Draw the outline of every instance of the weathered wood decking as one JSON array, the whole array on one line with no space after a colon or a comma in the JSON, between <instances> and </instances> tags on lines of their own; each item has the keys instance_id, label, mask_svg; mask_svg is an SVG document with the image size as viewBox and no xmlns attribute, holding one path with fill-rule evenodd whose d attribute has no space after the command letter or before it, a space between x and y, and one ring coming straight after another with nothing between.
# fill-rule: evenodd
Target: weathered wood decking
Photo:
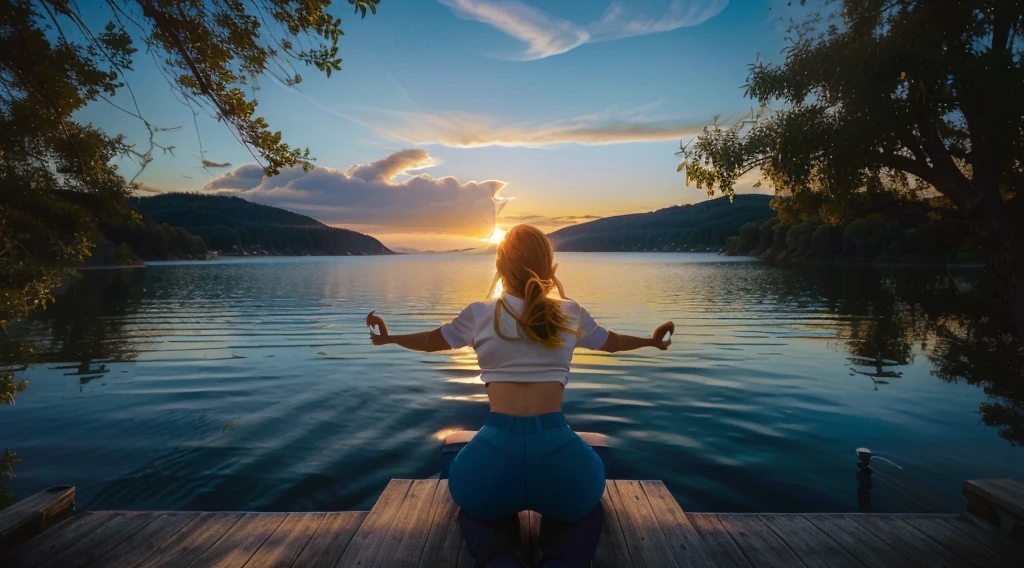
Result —
<instances>
[{"instance_id":1,"label":"weathered wood decking","mask_svg":"<svg viewBox=\"0 0 1024 568\"><path fill-rule=\"evenodd\" d=\"M0 552L0 566L7 568L34 567L146 567L169 566L279 567L322 566L469 567L473 562L463 546L446 480L392 480L370 512L298 513L239 513L107 511L79 512L6 553ZM778 514L696 514L683 512L661 481L609 481L603 500L607 521L594 565L609 567L855 567L860 568L937 566L960 567L1024 566L1024 550L985 522L958 515ZM531 511L520 514L526 557L535 557L540 518ZM1020 492L1020 485L1003 482L983 486L994 492ZM54 512L57 508L36 502L30 506ZM28 524L40 523L45 529L45 517L37 515ZM1010 505L1010 515L1020 510L1020 503ZM985 499L964 488L969 498ZM7 533L0 522L0 537Z\"/></svg>"}]
</instances>

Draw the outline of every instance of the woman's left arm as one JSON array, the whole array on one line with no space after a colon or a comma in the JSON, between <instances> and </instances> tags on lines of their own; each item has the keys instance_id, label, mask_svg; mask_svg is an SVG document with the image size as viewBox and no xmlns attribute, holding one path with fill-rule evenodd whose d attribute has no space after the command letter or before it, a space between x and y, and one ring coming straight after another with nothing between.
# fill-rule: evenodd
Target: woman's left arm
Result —
<instances>
[{"instance_id":1,"label":"woman's left arm","mask_svg":"<svg viewBox=\"0 0 1024 568\"><path fill-rule=\"evenodd\" d=\"M669 321L659 326L652 332L651 337L640 337L617 333L609 330L607 339L599 350L611 353L634 350L646 347L655 347L661 350L667 350L671 342L669 334L674 333L675 330L673 322Z\"/></svg>"},{"instance_id":2,"label":"woman's left arm","mask_svg":"<svg viewBox=\"0 0 1024 568\"><path fill-rule=\"evenodd\" d=\"M383 319L372 312L367 316L366 323L369 327L378 326L380 334L370 333L371 342L375 345L395 344L410 350L426 352L432 352L450 350L450 346L441 333L440 328L417 333L396 335L390 335Z\"/></svg>"}]
</instances>

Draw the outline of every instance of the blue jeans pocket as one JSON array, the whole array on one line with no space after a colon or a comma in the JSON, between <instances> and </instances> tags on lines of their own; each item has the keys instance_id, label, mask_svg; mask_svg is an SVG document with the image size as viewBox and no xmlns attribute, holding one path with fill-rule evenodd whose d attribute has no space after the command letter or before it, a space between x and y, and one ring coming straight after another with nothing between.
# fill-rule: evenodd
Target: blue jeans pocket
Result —
<instances>
[{"instance_id":1,"label":"blue jeans pocket","mask_svg":"<svg viewBox=\"0 0 1024 568\"><path fill-rule=\"evenodd\" d=\"M543 479L531 480L535 489L536 506L547 510L536 509L543 514L549 515L554 519L567 522L575 521L585 515L599 502L604 491L605 479L603 463L591 447L573 432L572 438L543 454L542 459L546 467Z\"/></svg>"},{"instance_id":2,"label":"blue jeans pocket","mask_svg":"<svg viewBox=\"0 0 1024 568\"><path fill-rule=\"evenodd\" d=\"M453 461L449 475L449 489L455 503L475 517L485 520L499 518L506 515L509 487L498 487L498 483L507 483L505 472L511 457L507 451L478 435L461 450Z\"/></svg>"}]
</instances>

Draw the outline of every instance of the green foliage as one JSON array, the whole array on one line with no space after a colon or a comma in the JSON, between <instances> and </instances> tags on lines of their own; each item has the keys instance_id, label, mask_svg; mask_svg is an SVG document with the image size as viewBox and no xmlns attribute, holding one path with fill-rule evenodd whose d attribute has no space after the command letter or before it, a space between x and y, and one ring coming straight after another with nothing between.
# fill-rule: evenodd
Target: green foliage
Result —
<instances>
[{"instance_id":1,"label":"green foliage","mask_svg":"<svg viewBox=\"0 0 1024 568\"><path fill-rule=\"evenodd\" d=\"M761 242L755 249L738 253L761 257L766 260L811 261L838 261L901 263L978 263L984 260L971 238L961 215L954 211L929 207L915 203L904 203L891 208L843 224L831 225L812 216L783 231L779 226L787 226L777 217L763 223L759 230ZM778 244L779 235L783 235L784 243Z\"/></svg>"},{"instance_id":2,"label":"green foliage","mask_svg":"<svg viewBox=\"0 0 1024 568\"><path fill-rule=\"evenodd\" d=\"M760 242L760 231L761 221L755 221L747 223L740 227L739 235L737 245L738 251L741 251L740 254L745 254L756 248Z\"/></svg>"},{"instance_id":3,"label":"green foliage","mask_svg":"<svg viewBox=\"0 0 1024 568\"><path fill-rule=\"evenodd\" d=\"M878 216L870 216L865 218L857 219L846 226L843 233L843 248L842 253L844 257L863 260L871 260L881 252L879 239L871 239L872 235L884 225L884 220Z\"/></svg>"},{"instance_id":4,"label":"green foliage","mask_svg":"<svg viewBox=\"0 0 1024 568\"><path fill-rule=\"evenodd\" d=\"M772 232L772 245L768 252L772 256L778 257L778 256L787 251L787 246L786 238L791 227L783 223L779 222L774 225L771 230Z\"/></svg>"},{"instance_id":5,"label":"green foliage","mask_svg":"<svg viewBox=\"0 0 1024 568\"><path fill-rule=\"evenodd\" d=\"M259 85L260 76L268 75L286 85L301 83L301 76L291 65L296 62L311 66L328 76L341 69L341 59L338 55L338 41L343 34L340 20L328 12L332 0L260 0L252 2L193 0L139 0L129 7L113 0L106 0L112 19L111 26L122 31L130 42L126 28L154 54L172 88L189 104L211 113L228 126L240 141L252 150L254 157L262 157L267 175L276 174L282 168L297 165L309 168L309 151L296 149L283 142L281 132L272 132L264 119L255 115L257 102L252 93ZM363 18L368 8L374 15L379 0L347 0ZM68 17L80 20L80 15L68 9Z\"/></svg>"},{"instance_id":6,"label":"green foliage","mask_svg":"<svg viewBox=\"0 0 1024 568\"><path fill-rule=\"evenodd\" d=\"M16 454L7 449L0 456L0 510L14 503L14 497L6 487L7 482L14 477L13 468L14 464L20 461Z\"/></svg>"},{"instance_id":7,"label":"green foliage","mask_svg":"<svg viewBox=\"0 0 1024 568\"><path fill-rule=\"evenodd\" d=\"M751 65L745 93L760 104L749 118L735 125L713 125L680 151L687 184L732 195L738 177L756 169L781 198L774 204L783 223L790 224L814 214L832 224L854 220L891 201L915 201L937 192L962 213L975 241L995 271L1024 338L1024 149L1024 30L1024 3L1000 0L937 2L922 0L845 0L831 3L836 12L824 16L816 14L790 27L784 62L778 65L759 61ZM860 242L857 231L852 236L862 257L874 253L879 242Z\"/></svg>"},{"instance_id":8,"label":"green foliage","mask_svg":"<svg viewBox=\"0 0 1024 568\"><path fill-rule=\"evenodd\" d=\"M816 228L812 234L811 239L811 253L812 257L819 259L833 258L839 251L835 245L838 239L836 237L837 232L836 228L824 222Z\"/></svg>"},{"instance_id":9,"label":"green foliage","mask_svg":"<svg viewBox=\"0 0 1024 568\"><path fill-rule=\"evenodd\" d=\"M736 236L732 236L727 239L725 248L728 255L733 256L739 255L743 254L743 249L741 245L741 241L740 237Z\"/></svg>"},{"instance_id":10,"label":"green foliage","mask_svg":"<svg viewBox=\"0 0 1024 568\"><path fill-rule=\"evenodd\" d=\"M310 166L309 151L292 148L256 112L255 90L261 77L269 75L289 85L301 80L292 63L309 65L328 75L340 68L337 43L342 33L339 19L329 14L330 0L212 0L140 0L128 3L110 0L88 5L88 18L79 3L62 0L14 0L0 3L0 341L6 336L5 325L50 302L50 291L61 283L98 248L113 257L128 257L102 242L98 224L129 227L141 221L128 206L127 199L134 188L110 162L117 157L135 158L143 168L152 159L153 133L160 130L141 117L141 111L118 108L142 121L151 134L147 151L120 136L74 120L75 113L90 104L102 104L122 90L132 91L124 82L124 72L130 69L143 46L147 62L152 58L179 99L195 112L206 111L226 126L260 160L269 175L292 165ZM379 0L348 0L358 14L375 13ZM200 250L196 240L167 235L168 245L184 240L183 249ZM107 21L101 30L86 22Z\"/></svg>"}]
</instances>

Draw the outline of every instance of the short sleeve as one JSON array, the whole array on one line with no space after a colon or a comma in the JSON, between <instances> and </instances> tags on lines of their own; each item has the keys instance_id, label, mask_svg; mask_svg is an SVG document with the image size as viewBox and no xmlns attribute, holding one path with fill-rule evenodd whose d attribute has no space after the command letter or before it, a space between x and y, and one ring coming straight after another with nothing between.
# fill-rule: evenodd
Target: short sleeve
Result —
<instances>
[{"instance_id":1,"label":"short sleeve","mask_svg":"<svg viewBox=\"0 0 1024 568\"><path fill-rule=\"evenodd\" d=\"M576 346L588 349L597 350L601 348L605 343L609 335L609 331L595 321L586 309L580 306L580 310L578 330Z\"/></svg>"},{"instance_id":2,"label":"short sleeve","mask_svg":"<svg viewBox=\"0 0 1024 568\"><path fill-rule=\"evenodd\" d=\"M452 349L456 349L471 345L474 343L476 325L473 305L468 306L455 318L451 322L444 324L440 327L442 335Z\"/></svg>"}]
</instances>

